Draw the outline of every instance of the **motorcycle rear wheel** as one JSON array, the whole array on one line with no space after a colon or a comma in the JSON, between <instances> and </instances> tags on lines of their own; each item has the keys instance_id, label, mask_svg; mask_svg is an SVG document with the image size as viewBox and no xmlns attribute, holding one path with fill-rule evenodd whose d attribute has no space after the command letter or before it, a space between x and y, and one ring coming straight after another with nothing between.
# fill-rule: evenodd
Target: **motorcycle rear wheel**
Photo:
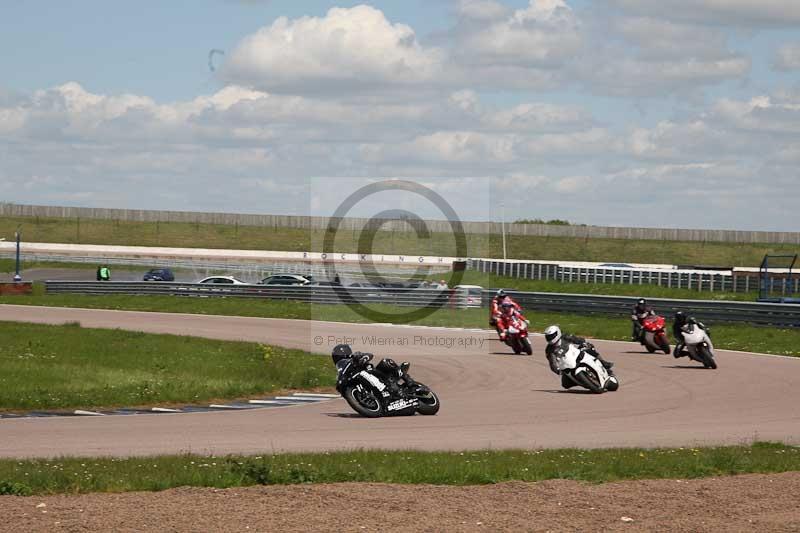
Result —
<instances>
[{"instance_id":1,"label":"motorcycle rear wheel","mask_svg":"<svg viewBox=\"0 0 800 533\"><path fill-rule=\"evenodd\" d=\"M429 416L437 414L441 406L439 398L430 388L418 382L415 384L424 390L424 394L417 394L417 399L420 401L417 409L418 414Z\"/></svg>"},{"instance_id":2,"label":"motorcycle rear wheel","mask_svg":"<svg viewBox=\"0 0 800 533\"><path fill-rule=\"evenodd\" d=\"M363 416L369 418L377 418L383 416L383 406L373 391L366 389L358 390L357 386L346 387L343 395L348 404L358 413Z\"/></svg>"}]
</instances>

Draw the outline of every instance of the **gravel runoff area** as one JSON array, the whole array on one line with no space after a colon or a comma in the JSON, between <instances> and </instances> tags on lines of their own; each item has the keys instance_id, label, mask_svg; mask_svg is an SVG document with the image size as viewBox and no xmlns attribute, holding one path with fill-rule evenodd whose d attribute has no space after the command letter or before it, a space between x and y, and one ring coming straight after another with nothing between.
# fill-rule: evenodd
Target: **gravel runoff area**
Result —
<instances>
[{"instance_id":1,"label":"gravel runoff area","mask_svg":"<svg viewBox=\"0 0 800 533\"><path fill-rule=\"evenodd\" d=\"M690 480L643 480L593 485L564 480L529 483L516 482L477 486L452 486L365 484L298 485L219 489L180 488L157 493L94 494L22 497L0 496L0 532L76 531L354 531L450 532L459 531L668 531L673 532L800 531L800 510L797 505L800 492L800 472L765 475L760 474Z\"/></svg>"}]
</instances>

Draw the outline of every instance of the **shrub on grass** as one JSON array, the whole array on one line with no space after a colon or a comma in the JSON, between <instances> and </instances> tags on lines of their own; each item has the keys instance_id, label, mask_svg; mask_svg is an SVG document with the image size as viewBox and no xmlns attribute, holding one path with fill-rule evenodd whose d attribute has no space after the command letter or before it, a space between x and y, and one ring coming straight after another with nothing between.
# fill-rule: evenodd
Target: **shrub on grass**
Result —
<instances>
[{"instance_id":1,"label":"shrub on grass","mask_svg":"<svg viewBox=\"0 0 800 533\"><path fill-rule=\"evenodd\" d=\"M32 489L24 483L4 481L0 481L0 495L24 496L28 496L32 494Z\"/></svg>"}]
</instances>

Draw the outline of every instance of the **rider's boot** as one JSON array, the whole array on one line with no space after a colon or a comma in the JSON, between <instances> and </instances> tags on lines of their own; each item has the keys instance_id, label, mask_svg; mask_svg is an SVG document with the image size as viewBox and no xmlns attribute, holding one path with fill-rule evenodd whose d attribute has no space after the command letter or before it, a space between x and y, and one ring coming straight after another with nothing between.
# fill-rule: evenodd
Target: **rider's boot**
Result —
<instances>
[{"instance_id":1,"label":"rider's boot","mask_svg":"<svg viewBox=\"0 0 800 533\"><path fill-rule=\"evenodd\" d=\"M601 364L602 364L605 369L610 371L613 368L614 364L613 362L606 360L601 357L597 356L597 358Z\"/></svg>"},{"instance_id":2,"label":"rider's boot","mask_svg":"<svg viewBox=\"0 0 800 533\"><path fill-rule=\"evenodd\" d=\"M674 358L679 358L684 357L688 354L683 352L685 345L682 343L680 343L675 346L673 353Z\"/></svg>"}]
</instances>

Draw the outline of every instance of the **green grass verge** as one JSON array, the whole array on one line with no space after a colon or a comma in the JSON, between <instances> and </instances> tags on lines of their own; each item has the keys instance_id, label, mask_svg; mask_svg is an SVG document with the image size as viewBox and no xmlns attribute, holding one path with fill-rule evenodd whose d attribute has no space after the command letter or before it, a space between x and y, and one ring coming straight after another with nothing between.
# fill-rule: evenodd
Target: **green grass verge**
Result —
<instances>
[{"instance_id":1,"label":"green grass verge","mask_svg":"<svg viewBox=\"0 0 800 533\"><path fill-rule=\"evenodd\" d=\"M582 450L575 449L457 452L365 451L267 455L259 457L205 457L192 455L118 459L75 458L51 460L0 460L0 494L30 495L35 494L141 491L156 491L185 486L224 488L246 486L309 483L372 482L415 484L464 485L489 484L508 481L539 481L551 479L567 479L598 483L624 480L693 478L751 473L775 473L800 470L800 448L774 443L757 443L751 446L703 448Z\"/></svg>"},{"instance_id":2,"label":"green grass verge","mask_svg":"<svg viewBox=\"0 0 800 533\"><path fill-rule=\"evenodd\" d=\"M41 286L35 286L33 296L0 296L0 304L11 304L161 312L187 313L209 315L241 316L331 321L349 323L367 323L372 322L344 305L313 305L301 302L264 300L244 298L184 298L167 296L89 295L73 295L69 294L43 295ZM713 325L713 340L716 348L782 355L800 356L800 328L779 328L751 326L740 324L715 324L698 316L700 320ZM602 315L578 315L529 311L525 312L534 331L542 332L549 324L559 324L564 331L596 339L615 340L630 340L630 323L627 316L613 317ZM487 327L488 311L483 309L442 309L421 320L410 322L418 325L467 328ZM409 309L387 306L371 306L384 313L404 313ZM410 323L399 314L396 323Z\"/></svg>"},{"instance_id":3,"label":"green grass verge","mask_svg":"<svg viewBox=\"0 0 800 533\"><path fill-rule=\"evenodd\" d=\"M755 301L759 295L757 291L746 293L714 292L662 287L654 285L632 285L603 283L563 282L551 280L534 280L488 274L472 271L466 271L461 283L481 286L485 288L502 288L521 291L568 293L592 295L605 295L656 298L706 300L737 301ZM441 276L429 278L431 281L438 280Z\"/></svg>"},{"instance_id":4,"label":"green grass verge","mask_svg":"<svg viewBox=\"0 0 800 533\"><path fill-rule=\"evenodd\" d=\"M152 246L185 246L189 242L193 247L301 251L321 251L324 232L274 227L260 227L181 223L149 223L103 220L24 217L0 217L0 235L11 239L17 226L21 224L24 240L31 242L71 243ZM596 239L508 236L508 258L574 261L625 262L735 266L758 266L766 253L797 253L798 246L774 244L707 243L612 239ZM432 233L428 239L418 239L415 233L382 231L365 236L360 233L341 231L336 236L336 251L385 254L414 254L440 256L456 256L455 241L449 233ZM471 235L467 236L469 257L502 257L502 240L500 235Z\"/></svg>"},{"instance_id":5,"label":"green grass verge","mask_svg":"<svg viewBox=\"0 0 800 533\"><path fill-rule=\"evenodd\" d=\"M23 272L27 270L39 268L65 268L89 270L93 271L96 266L90 265L83 263L67 263L48 261L30 261L20 260L20 271ZM0 259L0 273L15 273L16 264L14 259Z\"/></svg>"},{"instance_id":6,"label":"green grass verge","mask_svg":"<svg viewBox=\"0 0 800 533\"><path fill-rule=\"evenodd\" d=\"M279 390L327 388L335 385L335 373L329 361L300 351L242 342L228 342L181 336L149 334L119 330L88 329L76 325L54 326L0 321L0 410L72 409L205 402L220 399L244 398Z\"/></svg>"}]
</instances>

